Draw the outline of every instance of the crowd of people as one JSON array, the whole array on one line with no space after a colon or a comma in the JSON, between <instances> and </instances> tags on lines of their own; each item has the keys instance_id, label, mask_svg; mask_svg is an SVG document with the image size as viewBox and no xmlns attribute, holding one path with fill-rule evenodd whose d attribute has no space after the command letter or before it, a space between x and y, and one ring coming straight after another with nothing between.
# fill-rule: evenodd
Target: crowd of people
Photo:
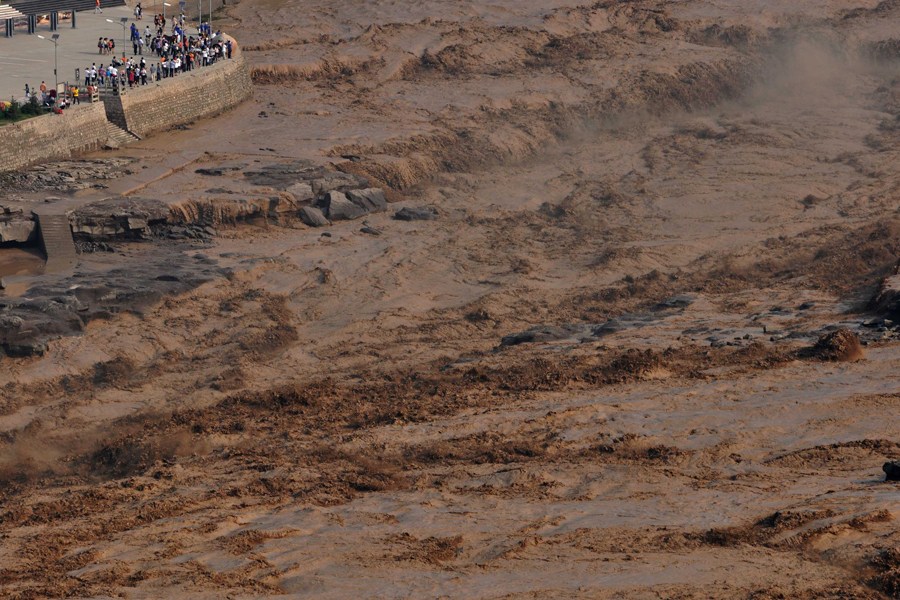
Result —
<instances>
[{"instance_id":1,"label":"crowd of people","mask_svg":"<svg viewBox=\"0 0 900 600\"><path fill-rule=\"evenodd\" d=\"M199 68L209 66L219 61L232 58L234 50L232 41L223 37L219 31L213 33L208 23L201 23L196 34L188 34L184 27L184 15L170 21L170 34L164 33L168 20L162 15L154 15L155 35L148 24L142 33L134 22L130 29L134 53L129 59L124 52L117 56L114 39L110 38L99 38L97 46L99 55L108 55L112 57L108 64L94 62L84 70L84 92L90 95L102 88L116 90L126 87L141 86ZM41 82L40 89L25 84L25 102L35 98L44 108L58 109L73 104L79 104L82 98L82 90L77 86L68 87L68 94L57 95L56 90L48 89L45 82Z\"/></svg>"},{"instance_id":2,"label":"crowd of people","mask_svg":"<svg viewBox=\"0 0 900 600\"><path fill-rule=\"evenodd\" d=\"M116 55L114 40L107 38L98 39L99 54L114 56L108 65L94 63L85 70L85 82L87 86L110 87L133 87L164 79L201 67L209 66L223 59L230 59L234 50L232 41L221 36L220 32L213 33L208 23L201 23L196 34L188 34L184 27L184 14L170 22L170 33L165 34L167 19L162 15L154 15L155 35L148 24L141 33L136 23L130 25L130 37L133 53L130 59L123 53L120 57ZM156 56L149 60L145 55L145 48L148 56Z\"/></svg>"}]
</instances>

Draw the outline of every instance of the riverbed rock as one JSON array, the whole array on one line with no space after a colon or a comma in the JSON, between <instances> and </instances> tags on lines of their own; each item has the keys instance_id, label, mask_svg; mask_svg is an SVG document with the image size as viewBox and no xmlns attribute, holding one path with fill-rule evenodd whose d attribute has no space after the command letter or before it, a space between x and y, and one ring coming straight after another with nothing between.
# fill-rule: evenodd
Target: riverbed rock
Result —
<instances>
[{"instance_id":1,"label":"riverbed rock","mask_svg":"<svg viewBox=\"0 0 900 600\"><path fill-rule=\"evenodd\" d=\"M320 227L329 225L330 223L319 208L308 206L303 206L299 211L299 217L303 223L311 227Z\"/></svg>"},{"instance_id":2,"label":"riverbed rock","mask_svg":"<svg viewBox=\"0 0 900 600\"><path fill-rule=\"evenodd\" d=\"M365 187L369 182L363 177L336 171L324 171L319 178L313 179L309 182L314 193L318 196L334 190Z\"/></svg>"},{"instance_id":3,"label":"riverbed rock","mask_svg":"<svg viewBox=\"0 0 900 600\"><path fill-rule=\"evenodd\" d=\"M352 220L364 216L368 211L362 207L350 201L344 193L337 191L330 191L325 196L322 205L324 212L330 220Z\"/></svg>"},{"instance_id":4,"label":"riverbed rock","mask_svg":"<svg viewBox=\"0 0 900 600\"><path fill-rule=\"evenodd\" d=\"M882 468L886 475L886 481L900 481L900 461L885 462Z\"/></svg>"},{"instance_id":5,"label":"riverbed rock","mask_svg":"<svg viewBox=\"0 0 900 600\"><path fill-rule=\"evenodd\" d=\"M315 195L310 184L305 182L298 182L288 187L286 191L292 195L298 203L312 202L315 199Z\"/></svg>"},{"instance_id":6,"label":"riverbed rock","mask_svg":"<svg viewBox=\"0 0 900 600\"><path fill-rule=\"evenodd\" d=\"M394 214L394 218L398 220L408 221L425 220L435 220L438 216L438 212L434 207L406 207L402 208Z\"/></svg>"},{"instance_id":7,"label":"riverbed rock","mask_svg":"<svg viewBox=\"0 0 900 600\"><path fill-rule=\"evenodd\" d=\"M136 198L112 198L80 207L69 215L73 233L80 239L142 238L150 234L151 226L166 222L169 216L169 207L160 201Z\"/></svg>"},{"instance_id":8,"label":"riverbed rock","mask_svg":"<svg viewBox=\"0 0 900 600\"><path fill-rule=\"evenodd\" d=\"M900 274L895 274L884 279L881 283L878 291L869 303L869 308L881 315L892 318L896 321L900 316Z\"/></svg>"},{"instance_id":9,"label":"riverbed rock","mask_svg":"<svg viewBox=\"0 0 900 600\"><path fill-rule=\"evenodd\" d=\"M11 242L22 243L26 243L34 241L36 234L36 223L33 217L30 213L26 214L22 211L15 211L4 208L4 212L0 214L0 243L7 243Z\"/></svg>"},{"instance_id":10,"label":"riverbed rock","mask_svg":"<svg viewBox=\"0 0 900 600\"><path fill-rule=\"evenodd\" d=\"M366 189L347 190L346 195L350 201L364 209L369 213L382 212L387 209L387 202L384 192L378 188L364 188Z\"/></svg>"},{"instance_id":11,"label":"riverbed rock","mask_svg":"<svg viewBox=\"0 0 900 600\"><path fill-rule=\"evenodd\" d=\"M157 305L164 298L178 295L214 279L225 277L229 272L206 257L186 257L182 245L166 242L158 245L153 252L131 257L123 257L114 269L77 272L65 277L37 279L24 295L17 297L5 297L0 304L0 356L20 357L39 355L47 350L48 342L63 336L77 335L83 332L87 323L99 319L107 319L116 314L128 313L139 315Z\"/></svg>"},{"instance_id":12,"label":"riverbed rock","mask_svg":"<svg viewBox=\"0 0 900 600\"><path fill-rule=\"evenodd\" d=\"M513 346L525 343L547 342L561 340L570 338L578 332L578 328L571 326L556 326L544 325L531 328L525 331L508 335L503 337L500 344L502 346Z\"/></svg>"}]
</instances>

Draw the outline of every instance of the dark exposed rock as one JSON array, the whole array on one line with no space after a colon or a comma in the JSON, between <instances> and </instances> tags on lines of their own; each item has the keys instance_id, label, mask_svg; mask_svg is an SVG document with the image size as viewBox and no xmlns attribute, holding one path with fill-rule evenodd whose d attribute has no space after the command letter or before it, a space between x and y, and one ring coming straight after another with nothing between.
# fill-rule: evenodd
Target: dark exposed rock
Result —
<instances>
[{"instance_id":1,"label":"dark exposed rock","mask_svg":"<svg viewBox=\"0 0 900 600\"><path fill-rule=\"evenodd\" d=\"M659 303L656 307L658 309L682 309L691 305L695 300L694 296L687 294L683 294L681 295L673 296Z\"/></svg>"},{"instance_id":2,"label":"dark exposed rock","mask_svg":"<svg viewBox=\"0 0 900 600\"><path fill-rule=\"evenodd\" d=\"M324 171L319 178L314 179L309 182L314 192L317 196L333 190L344 190L363 187L368 185L368 181L364 178L360 176L336 171Z\"/></svg>"},{"instance_id":3,"label":"dark exposed rock","mask_svg":"<svg viewBox=\"0 0 900 600\"><path fill-rule=\"evenodd\" d=\"M310 161L301 160L292 163L267 165L258 170L244 172L244 177L254 185L274 187L284 189L299 181L304 181L318 177L324 171L324 167L317 167Z\"/></svg>"},{"instance_id":4,"label":"dark exposed rock","mask_svg":"<svg viewBox=\"0 0 900 600\"><path fill-rule=\"evenodd\" d=\"M552 326L538 326L525 331L509 335L503 337L500 344L502 346L512 346L524 343L544 342L553 341L570 338L580 330L580 328Z\"/></svg>"},{"instance_id":5,"label":"dark exposed rock","mask_svg":"<svg viewBox=\"0 0 900 600\"><path fill-rule=\"evenodd\" d=\"M882 281L878 291L869 303L869 308L879 314L893 319L894 320L900 319L900 274L895 274L886 278Z\"/></svg>"},{"instance_id":6,"label":"dark exposed rock","mask_svg":"<svg viewBox=\"0 0 900 600\"><path fill-rule=\"evenodd\" d=\"M299 217L303 223L311 227L319 227L326 226L330 224L328 220L323 214L321 210L315 207L305 206L300 208L299 213Z\"/></svg>"},{"instance_id":7,"label":"dark exposed rock","mask_svg":"<svg viewBox=\"0 0 900 600\"><path fill-rule=\"evenodd\" d=\"M11 190L45 191L46 190L69 191L94 187L105 187L95 181L119 178L132 160L121 158L105 158L86 160L67 160L35 165L25 170L5 172L0 175L0 189Z\"/></svg>"},{"instance_id":8,"label":"dark exposed rock","mask_svg":"<svg viewBox=\"0 0 900 600\"><path fill-rule=\"evenodd\" d=\"M84 254L98 252L114 252L115 250L112 246L105 242L97 242L89 240L81 240L76 242L76 248L78 252Z\"/></svg>"},{"instance_id":9,"label":"dark exposed rock","mask_svg":"<svg viewBox=\"0 0 900 600\"><path fill-rule=\"evenodd\" d=\"M140 314L168 295L183 293L217 277L224 276L227 272L206 260L186 259L179 248L161 245L151 256L145 255L124 260L121 267L108 271L77 271L71 276L43 278L22 297L0 299L0 351L9 356L17 357L41 354L46 351L48 342L59 337L81 333L88 322L124 312Z\"/></svg>"},{"instance_id":10,"label":"dark exposed rock","mask_svg":"<svg viewBox=\"0 0 900 600\"><path fill-rule=\"evenodd\" d=\"M350 201L344 193L337 191L330 191L325 196L321 204L324 212L330 220L352 220L364 216L368 211L364 208Z\"/></svg>"},{"instance_id":11,"label":"dark exposed rock","mask_svg":"<svg viewBox=\"0 0 900 600\"><path fill-rule=\"evenodd\" d=\"M80 207L69 216L75 238L89 238L95 241L116 238L140 238L149 236L153 225L166 222L169 215L169 206L157 200L130 198L114 198Z\"/></svg>"},{"instance_id":12,"label":"dark exposed rock","mask_svg":"<svg viewBox=\"0 0 900 600\"><path fill-rule=\"evenodd\" d=\"M395 219L406 221L423 220L435 220L438 216L438 212L434 207L406 207L402 208L393 215Z\"/></svg>"},{"instance_id":13,"label":"dark exposed rock","mask_svg":"<svg viewBox=\"0 0 900 600\"><path fill-rule=\"evenodd\" d=\"M900 481L900 461L885 462L882 468L886 475L886 481Z\"/></svg>"},{"instance_id":14,"label":"dark exposed rock","mask_svg":"<svg viewBox=\"0 0 900 600\"><path fill-rule=\"evenodd\" d=\"M386 211L387 203L383 190L376 188L365 188L367 189L347 190L346 195L350 201L364 209L369 213Z\"/></svg>"},{"instance_id":15,"label":"dark exposed rock","mask_svg":"<svg viewBox=\"0 0 900 600\"><path fill-rule=\"evenodd\" d=\"M26 213L21 210L13 210L8 208L4 208L0 214L0 243L28 243L36 241L36 222L33 216L30 212Z\"/></svg>"},{"instance_id":16,"label":"dark exposed rock","mask_svg":"<svg viewBox=\"0 0 900 600\"><path fill-rule=\"evenodd\" d=\"M308 202L315 199L315 195L310 184L303 182L298 182L288 187L286 191L290 193L294 197L297 202Z\"/></svg>"},{"instance_id":17,"label":"dark exposed rock","mask_svg":"<svg viewBox=\"0 0 900 600\"><path fill-rule=\"evenodd\" d=\"M592 329L592 335L596 337L601 337L621 331L628 327L618 319L609 319L607 322L597 326Z\"/></svg>"}]
</instances>

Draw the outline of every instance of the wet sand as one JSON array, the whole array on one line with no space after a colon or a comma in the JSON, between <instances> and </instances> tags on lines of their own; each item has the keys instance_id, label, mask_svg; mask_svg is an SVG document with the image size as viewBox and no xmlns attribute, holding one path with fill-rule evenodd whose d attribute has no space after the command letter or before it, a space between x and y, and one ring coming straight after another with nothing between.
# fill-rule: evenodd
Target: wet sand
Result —
<instances>
[{"instance_id":1,"label":"wet sand","mask_svg":"<svg viewBox=\"0 0 900 600\"><path fill-rule=\"evenodd\" d=\"M164 261L207 261L216 274L158 302L88 322L80 335L53 340L43 357L4 360L0 376L0 590L8 597L589 598L896 598L899 582L898 486L883 479L882 463L900 458L896 314L866 312L868 301L899 260L900 62L896 53L900 4L889 1L775 2L306 2L245 0L227 8L228 23L254 68L255 98L234 111L96 158L126 157L148 168L112 184L187 214L218 207L217 236L201 243L114 242L138 278L142 254ZM392 200L387 212L346 221L318 230L289 219L231 223L229 212L282 190L247 173L300 160L366 176ZM407 222L391 218L397 208L434 206L437 220ZM119 255L84 254L83 267L102 273Z\"/></svg>"}]
</instances>

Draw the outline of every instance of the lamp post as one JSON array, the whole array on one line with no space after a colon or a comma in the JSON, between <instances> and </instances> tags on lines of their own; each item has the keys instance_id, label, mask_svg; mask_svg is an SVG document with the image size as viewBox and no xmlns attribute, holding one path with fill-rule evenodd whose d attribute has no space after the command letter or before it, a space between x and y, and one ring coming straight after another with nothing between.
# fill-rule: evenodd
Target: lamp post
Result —
<instances>
[{"instance_id":1,"label":"lamp post","mask_svg":"<svg viewBox=\"0 0 900 600\"><path fill-rule=\"evenodd\" d=\"M55 90L58 94L58 59L57 61L58 40L61 34L53 34L49 40L41 35L37 35L38 38L50 41L54 44L54 66Z\"/></svg>"},{"instance_id":2,"label":"lamp post","mask_svg":"<svg viewBox=\"0 0 900 600\"><path fill-rule=\"evenodd\" d=\"M163 18L165 21L166 15L166 7L172 7L170 6L172 5L167 2L163 2Z\"/></svg>"},{"instance_id":3,"label":"lamp post","mask_svg":"<svg viewBox=\"0 0 900 600\"><path fill-rule=\"evenodd\" d=\"M119 21L123 29L123 42L127 47L128 41L128 33L127 35L128 27L128 17L121 17ZM110 23L116 23L111 19L107 18L106 21Z\"/></svg>"}]
</instances>

